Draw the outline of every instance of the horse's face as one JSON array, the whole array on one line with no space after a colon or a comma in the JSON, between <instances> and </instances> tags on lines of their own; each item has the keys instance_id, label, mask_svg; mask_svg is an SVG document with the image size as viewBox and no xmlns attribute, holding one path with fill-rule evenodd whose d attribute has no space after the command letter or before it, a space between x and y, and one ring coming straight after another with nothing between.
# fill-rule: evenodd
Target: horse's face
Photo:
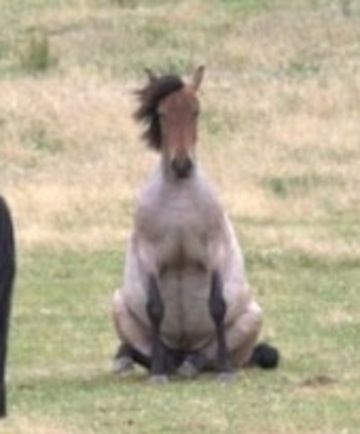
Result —
<instances>
[{"instance_id":1,"label":"horse's face","mask_svg":"<svg viewBox=\"0 0 360 434\"><path fill-rule=\"evenodd\" d=\"M158 78L151 70L146 69L149 81L145 87L137 92L140 102L140 106L134 114L136 119L145 122L147 127L142 135L152 149L162 152L166 167L178 178L188 178L193 171L195 154L195 147L197 139L197 119L199 111L199 102L196 95L204 74L204 67L201 66L196 70L190 83L186 84L176 75L166 75Z\"/></svg>"},{"instance_id":2,"label":"horse's face","mask_svg":"<svg viewBox=\"0 0 360 434\"><path fill-rule=\"evenodd\" d=\"M197 139L197 120L199 112L199 104L195 91L192 86L187 85L180 90L171 94L160 103L158 109L158 115L160 123L161 133L161 147L171 168L177 178L186 178L190 176L193 170L195 154L195 147Z\"/></svg>"}]
</instances>

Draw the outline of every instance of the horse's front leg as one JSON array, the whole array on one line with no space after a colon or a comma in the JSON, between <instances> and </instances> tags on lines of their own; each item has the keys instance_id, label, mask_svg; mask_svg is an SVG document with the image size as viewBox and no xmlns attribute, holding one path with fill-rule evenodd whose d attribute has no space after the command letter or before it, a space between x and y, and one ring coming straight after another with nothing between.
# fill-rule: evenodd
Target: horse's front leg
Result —
<instances>
[{"instance_id":1,"label":"horse's front leg","mask_svg":"<svg viewBox=\"0 0 360 434\"><path fill-rule=\"evenodd\" d=\"M226 381L232 378L233 374L233 370L231 366L229 351L227 346L224 321L227 307L223 295L223 286L221 278L218 272L214 271L212 276L211 283L211 287L209 305L210 313L214 321L216 330L217 349L216 364L216 368L219 373L219 378Z\"/></svg>"},{"instance_id":2,"label":"horse's front leg","mask_svg":"<svg viewBox=\"0 0 360 434\"><path fill-rule=\"evenodd\" d=\"M153 336L152 350L151 365L150 369L151 375L151 380L157 383L165 382L167 380L166 369L166 350L161 340L161 325L164 317L165 309L163 301L154 275L151 275L149 279L148 290L148 296L146 308L153 328L152 332Z\"/></svg>"}]
</instances>

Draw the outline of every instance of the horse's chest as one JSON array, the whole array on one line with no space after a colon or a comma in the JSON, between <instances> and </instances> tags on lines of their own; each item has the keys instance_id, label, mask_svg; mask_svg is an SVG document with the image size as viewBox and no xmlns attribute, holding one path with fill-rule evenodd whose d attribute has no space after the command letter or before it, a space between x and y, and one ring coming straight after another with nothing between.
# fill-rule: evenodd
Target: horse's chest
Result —
<instances>
[{"instance_id":1,"label":"horse's chest","mask_svg":"<svg viewBox=\"0 0 360 434\"><path fill-rule=\"evenodd\" d=\"M209 314L210 278L210 273L195 266L188 266L182 269L169 269L165 271L159 279L159 287L165 308L165 315L162 326L162 331L165 341L170 347L177 348L195 348L204 342L213 328L213 323Z\"/></svg>"},{"instance_id":2,"label":"horse's chest","mask_svg":"<svg viewBox=\"0 0 360 434\"><path fill-rule=\"evenodd\" d=\"M193 212L189 215L183 216L179 213L174 212L172 216L166 219L159 219L155 228L155 247L157 264L160 272L164 269L172 268L177 270L196 265L202 267L206 267L207 259L207 251L210 232L205 220L200 214Z\"/></svg>"},{"instance_id":3,"label":"horse's chest","mask_svg":"<svg viewBox=\"0 0 360 434\"><path fill-rule=\"evenodd\" d=\"M189 218L177 224L163 224L158 245L156 249L157 255L157 266L159 278L159 287L165 306L165 316L162 328L165 340L169 346L180 348L190 348L199 343L206 337L213 326L209 313L210 277L208 243L209 237L204 223L199 220Z\"/></svg>"},{"instance_id":4,"label":"horse's chest","mask_svg":"<svg viewBox=\"0 0 360 434\"><path fill-rule=\"evenodd\" d=\"M214 325L209 312L209 305L211 269L211 252L209 246L219 227L219 222L216 214L208 211L207 206L203 203L196 203L191 195L177 196L174 201L169 200L165 201L160 208L165 210L155 219L146 219L144 226L147 239L151 245L158 277L159 288L165 307L165 317L162 324L162 333L165 343L173 348L197 349L204 345L214 331Z\"/></svg>"}]
</instances>

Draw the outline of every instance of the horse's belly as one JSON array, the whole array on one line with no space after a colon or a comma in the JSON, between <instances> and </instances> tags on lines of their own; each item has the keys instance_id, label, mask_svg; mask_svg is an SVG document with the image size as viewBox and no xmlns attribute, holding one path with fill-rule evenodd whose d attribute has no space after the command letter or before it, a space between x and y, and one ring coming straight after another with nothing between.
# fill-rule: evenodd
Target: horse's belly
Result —
<instances>
[{"instance_id":1,"label":"horse's belly","mask_svg":"<svg viewBox=\"0 0 360 434\"><path fill-rule=\"evenodd\" d=\"M210 273L195 267L190 267L181 271L179 270L169 271L160 280L159 285L165 307L165 316L162 325L162 334L165 344L172 348L191 350L195 350L206 344L214 333L214 325L209 312L210 280Z\"/></svg>"}]
</instances>

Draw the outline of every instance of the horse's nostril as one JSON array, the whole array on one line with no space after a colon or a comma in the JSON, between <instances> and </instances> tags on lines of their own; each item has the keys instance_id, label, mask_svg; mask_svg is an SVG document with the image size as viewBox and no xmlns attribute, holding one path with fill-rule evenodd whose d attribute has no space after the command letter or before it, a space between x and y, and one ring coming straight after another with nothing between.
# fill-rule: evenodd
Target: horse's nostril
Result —
<instances>
[{"instance_id":1,"label":"horse's nostril","mask_svg":"<svg viewBox=\"0 0 360 434\"><path fill-rule=\"evenodd\" d=\"M186 158L181 160L174 159L171 164L172 168L179 179L180 178L186 178L190 176L193 167L193 163L191 159L190 158Z\"/></svg>"},{"instance_id":2,"label":"horse's nostril","mask_svg":"<svg viewBox=\"0 0 360 434\"><path fill-rule=\"evenodd\" d=\"M186 172L190 172L192 170L193 164L192 160L189 158L187 158L183 163L183 170Z\"/></svg>"}]
</instances>

